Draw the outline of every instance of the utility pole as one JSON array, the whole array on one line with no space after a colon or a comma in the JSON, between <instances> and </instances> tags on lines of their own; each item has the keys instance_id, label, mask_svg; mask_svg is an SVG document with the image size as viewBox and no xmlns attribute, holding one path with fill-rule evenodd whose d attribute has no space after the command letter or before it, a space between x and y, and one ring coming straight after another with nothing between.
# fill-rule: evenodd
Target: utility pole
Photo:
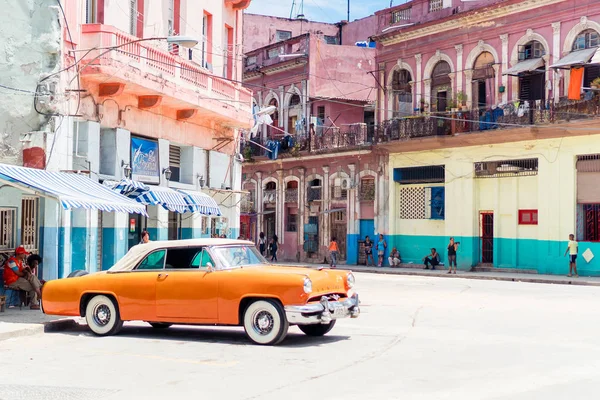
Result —
<instances>
[{"instance_id":1,"label":"utility pole","mask_svg":"<svg viewBox=\"0 0 600 400\"><path fill-rule=\"evenodd\" d=\"M350 22L350 0L348 0L347 5L348 3L347 8L347 21Z\"/></svg>"}]
</instances>

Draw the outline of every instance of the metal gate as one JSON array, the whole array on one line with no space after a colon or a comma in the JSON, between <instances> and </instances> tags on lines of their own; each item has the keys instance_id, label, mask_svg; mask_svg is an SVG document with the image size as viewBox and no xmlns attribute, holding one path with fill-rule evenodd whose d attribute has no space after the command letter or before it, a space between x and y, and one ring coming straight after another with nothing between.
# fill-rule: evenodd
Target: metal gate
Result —
<instances>
[{"instance_id":1,"label":"metal gate","mask_svg":"<svg viewBox=\"0 0 600 400\"><path fill-rule=\"evenodd\" d=\"M493 235L494 227L494 217L493 212L480 212L480 241L481 259L481 263L488 264L493 264L493 256L494 248L493 250L494 234Z\"/></svg>"},{"instance_id":2,"label":"metal gate","mask_svg":"<svg viewBox=\"0 0 600 400\"><path fill-rule=\"evenodd\" d=\"M21 237L21 243L29 252L38 253L38 197L23 196L22 200Z\"/></svg>"},{"instance_id":3,"label":"metal gate","mask_svg":"<svg viewBox=\"0 0 600 400\"><path fill-rule=\"evenodd\" d=\"M330 238L336 237L338 243L339 251L339 260L346 260L346 247L347 231L346 210L343 211L338 211L330 213L330 218L331 234Z\"/></svg>"}]
</instances>

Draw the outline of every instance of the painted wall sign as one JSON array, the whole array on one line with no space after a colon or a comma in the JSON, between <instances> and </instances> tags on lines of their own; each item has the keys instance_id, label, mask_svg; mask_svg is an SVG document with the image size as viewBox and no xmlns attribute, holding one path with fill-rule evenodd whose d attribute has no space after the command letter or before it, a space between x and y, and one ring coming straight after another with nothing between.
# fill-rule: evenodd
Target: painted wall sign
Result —
<instances>
[{"instance_id":1,"label":"painted wall sign","mask_svg":"<svg viewBox=\"0 0 600 400\"><path fill-rule=\"evenodd\" d=\"M131 166L133 175L154 176L159 176L158 141L149 140L135 137L131 137Z\"/></svg>"}]
</instances>

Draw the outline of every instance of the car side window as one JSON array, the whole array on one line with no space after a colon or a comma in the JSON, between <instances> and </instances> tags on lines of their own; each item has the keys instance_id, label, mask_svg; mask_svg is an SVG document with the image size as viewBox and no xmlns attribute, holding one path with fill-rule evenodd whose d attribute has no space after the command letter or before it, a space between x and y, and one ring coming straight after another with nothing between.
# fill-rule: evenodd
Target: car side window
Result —
<instances>
[{"instance_id":1,"label":"car side window","mask_svg":"<svg viewBox=\"0 0 600 400\"><path fill-rule=\"evenodd\" d=\"M154 270L163 269L165 261L166 250L159 250L151 253L138 265L137 270Z\"/></svg>"},{"instance_id":2,"label":"car side window","mask_svg":"<svg viewBox=\"0 0 600 400\"><path fill-rule=\"evenodd\" d=\"M208 253L204 252L202 247L187 247L183 248L169 248L167 252L165 269L191 269L206 268L206 263L210 261L209 258L207 262Z\"/></svg>"},{"instance_id":3,"label":"car side window","mask_svg":"<svg viewBox=\"0 0 600 400\"><path fill-rule=\"evenodd\" d=\"M206 249L201 249L195 256L192 262L191 267L194 268L207 268L209 263L213 266L214 266L214 262L213 261Z\"/></svg>"}]
</instances>

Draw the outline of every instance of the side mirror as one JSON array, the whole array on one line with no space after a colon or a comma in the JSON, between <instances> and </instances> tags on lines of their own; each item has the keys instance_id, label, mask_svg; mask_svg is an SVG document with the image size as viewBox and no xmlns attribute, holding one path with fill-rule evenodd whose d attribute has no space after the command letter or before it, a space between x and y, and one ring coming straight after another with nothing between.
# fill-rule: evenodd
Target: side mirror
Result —
<instances>
[{"instance_id":1,"label":"side mirror","mask_svg":"<svg viewBox=\"0 0 600 400\"><path fill-rule=\"evenodd\" d=\"M215 270L213 265L211 265L213 264L209 262L206 264L207 268L207 272L214 272Z\"/></svg>"}]
</instances>

